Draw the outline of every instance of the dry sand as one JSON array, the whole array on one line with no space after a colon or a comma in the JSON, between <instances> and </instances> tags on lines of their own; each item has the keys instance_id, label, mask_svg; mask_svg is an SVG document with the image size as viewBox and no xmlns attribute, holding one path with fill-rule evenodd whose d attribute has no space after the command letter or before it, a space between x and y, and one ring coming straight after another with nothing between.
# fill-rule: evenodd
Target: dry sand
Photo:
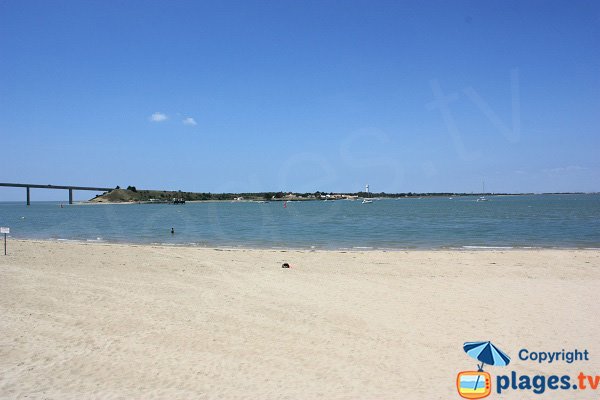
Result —
<instances>
[{"instance_id":1,"label":"dry sand","mask_svg":"<svg viewBox=\"0 0 600 400\"><path fill-rule=\"evenodd\" d=\"M0 256L0 398L77 399L89 398L164 399L456 399L455 379L458 371L473 369L476 363L461 350L464 341L491 340L512 357L511 366L487 368L493 374L514 370L522 374L576 374L581 371L600 375L600 323L597 310L600 303L600 250L430 251L368 252L244 250L27 241L9 241L9 256ZM520 348L538 351L589 349L591 361L545 365L517 359ZM597 392L559 391L542 395L516 391L507 392L502 398L600 398L600 388ZM283 261L292 264L292 269L281 269Z\"/></svg>"}]
</instances>

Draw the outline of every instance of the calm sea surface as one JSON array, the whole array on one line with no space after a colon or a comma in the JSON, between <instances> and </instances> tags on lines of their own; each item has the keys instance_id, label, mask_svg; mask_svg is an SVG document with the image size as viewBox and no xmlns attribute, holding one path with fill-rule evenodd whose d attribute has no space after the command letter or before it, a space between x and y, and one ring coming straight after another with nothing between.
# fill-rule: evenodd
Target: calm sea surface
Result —
<instances>
[{"instance_id":1,"label":"calm sea surface","mask_svg":"<svg viewBox=\"0 0 600 400\"><path fill-rule=\"evenodd\" d=\"M188 203L184 205L153 204L131 205L66 205L62 209L57 202L34 202L28 208L22 203L0 203L0 226L9 226L13 237L26 238L139 243L158 243L221 247L310 248L325 249L380 248L395 249L412 248L477 247L549 247L600 248L600 195L580 195L491 196L487 202L477 202L475 197L439 198L409 198L376 200L371 204L363 204L359 201L332 201L288 202L285 209L282 202L260 203L238 202ZM175 235L170 234L171 227L175 228Z\"/></svg>"}]
</instances>

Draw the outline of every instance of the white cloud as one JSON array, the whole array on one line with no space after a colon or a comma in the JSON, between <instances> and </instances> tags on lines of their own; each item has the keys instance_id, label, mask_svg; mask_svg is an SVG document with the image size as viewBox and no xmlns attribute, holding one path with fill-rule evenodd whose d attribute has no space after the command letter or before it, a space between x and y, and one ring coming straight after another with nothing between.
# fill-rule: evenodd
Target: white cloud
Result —
<instances>
[{"instance_id":1,"label":"white cloud","mask_svg":"<svg viewBox=\"0 0 600 400\"><path fill-rule=\"evenodd\" d=\"M150 117L150 121L155 122L160 122L164 121L168 119L168 117L167 115L160 112L154 112Z\"/></svg>"},{"instance_id":2,"label":"white cloud","mask_svg":"<svg viewBox=\"0 0 600 400\"><path fill-rule=\"evenodd\" d=\"M182 122L184 125L195 126L197 125L197 122L192 117L188 117L184 119L183 120Z\"/></svg>"}]
</instances>

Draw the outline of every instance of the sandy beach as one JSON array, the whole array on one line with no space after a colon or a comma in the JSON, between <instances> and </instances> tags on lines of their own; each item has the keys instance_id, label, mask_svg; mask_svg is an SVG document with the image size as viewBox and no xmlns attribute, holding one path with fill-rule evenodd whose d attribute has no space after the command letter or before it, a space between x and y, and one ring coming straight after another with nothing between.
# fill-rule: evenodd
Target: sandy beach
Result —
<instances>
[{"instance_id":1,"label":"sandy beach","mask_svg":"<svg viewBox=\"0 0 600 400\"><path fill-rule=\"evenodd\" d=\"M600 374L600 321L596 312L600 303L600 250L367 251L363 252L277 250L211 249L188 247L26 241L8 240L9 256L0 256L0 399L22 399L440 399L459 398L454 384L458 371L474 369L476 362L462 351L464 341L491 340L513 358L510 367L488 367L492 374L515 370L522 374ZM532 351L589 350L590 360L585 362L546 364L519 360L516 353L524 347ZM503 398L598 398L600 390L584 393L559 391L541 396L529 392L507 391ZM291 264L291 269L281 269L283 261Z\"/></svg>"}]
</instances>

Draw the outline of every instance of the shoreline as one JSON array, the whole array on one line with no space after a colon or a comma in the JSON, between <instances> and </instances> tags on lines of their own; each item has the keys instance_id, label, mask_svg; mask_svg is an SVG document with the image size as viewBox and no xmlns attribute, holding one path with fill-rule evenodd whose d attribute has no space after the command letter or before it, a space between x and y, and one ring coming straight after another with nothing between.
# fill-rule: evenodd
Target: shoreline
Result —
<instances>
[{"instance_id":1,"label":"shoreline","mask_svg":"<svg viewBox=\"0 0 600 400\"><path fill-rule=\"evenodd\" d=\"M482 195L490 198L497 197L547 196L565 196L588 195L599 195L600 192L559 192L557 193L505 193L495 194L491 193L479 194L475 193L471 194L436 194L417 196L419 195L394 197L374 197L373 200L405 200L442 199L450 197L454 199L467 198L477 198ZM186 200L186 203L241 203L286 202L313 202L326 201L326 199L300 198L277 198L267 200L255 199L233 200L235 199L221 200ZM66 206L77 205L92 205L101 204L105 205L128 204L154 204L145 200L140 203L139 201L94 201L95 197L88 200L73 201L75 202L68 205L66 201L56 200L34 200L30 203L54 203L58 204L62 203ZM329 198L327 201L358 201L362 198L352 199L348 198L338 199ZM18 200L12 201L2 201L1 203L24 203ZM169 202L158 202L153 205L162 204L172 204Z\"/></svg>"},{"instance_id":2,"label":"shoreline","mask_svg":"<svg viewBox=\"0 0 600 400\"><path fill-rule=\"evenodd\" d=\"M303 255L362 255L367 256L371 255L392 256L400 254L408 254L421 255L430 253L435 255L456 254L484 255L489 254L523 255L548 253L565 254L575 254L580 253L600 256L600 248L559 248L537 247L487 247L433 248L390 249L368 248L364 247L356 248L337 249L280 247L275 248L218 246L204 246L184 244L111 242L90 240L50 239L16 239L9 236L8 247L8 255L10 256L11 245L24 246L30 246L39 245L43 247L52 244L75 248L92 248L96 247L126 249L131 248L148 250L153 249L175 251L197 251L209 254L216 252L232 252L262 254L285 253Z\"/></svg>"},{"instance_id":3,"label":"shoreline","mask_svg":"<svg viewBox=\"0 0 600 400\"><path fill-rule=\"evenodd\" d=\"M348 248L346 247L335 248L282 246L280 247L267 247L247 246L241 245L235 246L225 245L221 246L212 244L188 243L146 242L113 241L102 239L77 239L55 238L29 238L15 237L8 235L10 241L24 242L53 243L95 244L102 245L134 246L138 247L143 246L155 247L157 246L169 248L195 248L211 250L235 250L278 251L317 252L331 252L335 253L356 252L381 252L385 253L404 252L433 252L456 251L543 251L547 250L554 251L600 251L600 247L568 247L534 246L501 246L479 245L465 245L458 247L449 246L439 247L432 247L390 248L361 246Z\"/></svg>"}]
</instances>

